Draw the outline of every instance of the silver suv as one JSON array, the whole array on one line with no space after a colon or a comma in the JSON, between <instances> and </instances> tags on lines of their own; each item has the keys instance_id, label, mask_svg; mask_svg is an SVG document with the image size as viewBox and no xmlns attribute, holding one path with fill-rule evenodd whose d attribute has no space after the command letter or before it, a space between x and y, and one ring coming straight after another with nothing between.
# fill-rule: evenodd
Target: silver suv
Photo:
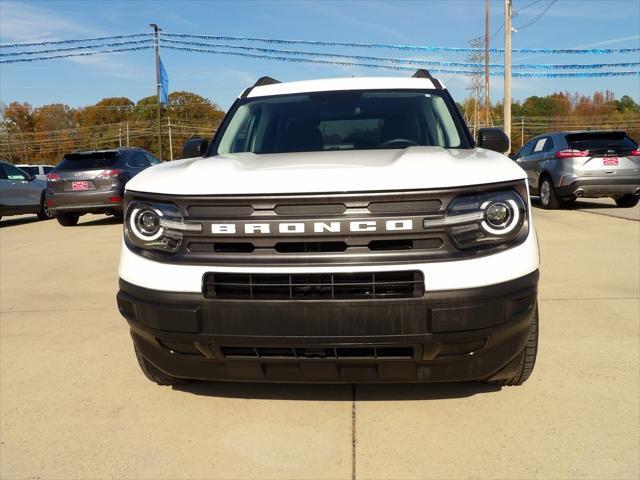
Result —
<instances>
[{"instance_id":1,"label":"silver suv","mask_svg":"<svg viewBox=\"0 0 640 480\"><path fill-rule=\"evenodd\" d=\"M36 179L28 173L7 162L0 161L0 217L5 216L35 213L41 219L49 219L52 215L47 206L44 195L44 191L46 187L46 183Z\"/></svg>"},{"instance_id":2,"label":"silver suv","mask_svg":"<svg viewBox=\"0 0 640 480\"><path fill-rule=\"evenodd\" d=\"M618 206L628 208L637 205L640 198L640 147L624 131L573 131L551 133L538 136L532 139L511 157L526 171L531 194L540 196L541 206L546 209L555 209L580 197L612 197Z\"/></svg>"}]
</instances>

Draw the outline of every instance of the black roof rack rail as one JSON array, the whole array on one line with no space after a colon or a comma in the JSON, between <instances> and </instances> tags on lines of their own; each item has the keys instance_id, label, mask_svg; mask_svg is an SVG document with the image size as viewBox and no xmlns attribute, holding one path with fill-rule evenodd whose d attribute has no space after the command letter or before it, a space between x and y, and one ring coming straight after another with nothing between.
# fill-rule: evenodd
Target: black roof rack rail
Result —
<instances>
[{"instance_id":1,"label":"black roof rack rail","mask_svg":"<svg viewBox=\"0 0 640 480\"><path fill-rule=\"evenodd\" d=\"M412 78L425 78L431 80L434 85L437 89L441 89L443 88L441 83L431 75L431 73L426 69L418 69L412 76Z\"/></svg>"},{"instance_id":2,"label":"black roof rack rail","mask_svg":"<svg viewBox=\"0 0 640 480\"><path fill-rule=\"evenodd\" d=\"M260 78L254 83L253 87L263 86L268 85L274 84L281 83L280 81L268 76L264 76Z\"/></svg>"},{"instance_id":3,"label":"black roof rack rail","mask_svg":"<svg viewBox=\"0 0 640 480\"><path fill-rule=\"evenodd\" d=\"M254 85L248 88L242 93L240 98L246 98L249 94L253 88L262 86L275 84L280 83L282 83L280 81L268 76L263 76L258 79L254 84Z\"/></svg>"}]
</instances>

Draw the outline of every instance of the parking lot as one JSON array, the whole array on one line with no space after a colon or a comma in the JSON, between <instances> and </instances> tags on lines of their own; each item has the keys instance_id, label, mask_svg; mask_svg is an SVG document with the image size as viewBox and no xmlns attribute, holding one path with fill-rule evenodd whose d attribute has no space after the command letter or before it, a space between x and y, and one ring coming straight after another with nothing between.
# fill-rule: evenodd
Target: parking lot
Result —
<instances>
[{"instance_id":1,"label":"parking lot","mask_svg":"<svg viewBox=\"0 0 640 480\"><path fill-rule=\"evenodd\" d=\"M306 385L197 383L181 388L158 387L144 378L135 361L127 327L116 308L117 268L122 226L106 216L84 216L77 227L63 228L56 221L39 222L29 217L4 218L0 224L0 355L0 478L172 478L370 479L381 478L639 478L640 466L640 207L618 210L610 200L580 201L571 209L556 211L534 209L542 256L540 295L541 334L538 362L532 378L523 386L498 388L477 384L418 385Z\"/></svg>"}]
</instances>

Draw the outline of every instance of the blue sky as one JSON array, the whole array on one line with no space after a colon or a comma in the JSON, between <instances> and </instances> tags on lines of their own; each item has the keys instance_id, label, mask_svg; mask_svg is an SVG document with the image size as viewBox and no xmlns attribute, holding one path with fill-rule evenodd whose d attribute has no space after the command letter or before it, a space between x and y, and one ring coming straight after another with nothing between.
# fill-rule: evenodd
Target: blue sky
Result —
<instances>
[{"instance_id":1,"label":"blue sky","mask_svg":"<svg viewBox=\"0 0 640 480\"><path fill-rule=\"evenodd\" d=\"M16 2L0 0L0 43L92 37L150 31L148 23L157 23L167 32L338 41L450 46L467 46L470 39L484 34L484 0L382 1L218 1L46 1ZM0 100L6 103L17 100L37 105L60 102L75 106L89 105L105 97L124 96L136 100L155 93L155 76L153 51L135 52L1 66L0 74ZM513 48L619 48L640 46L640 2L636 0L559 0L534 24L513 34ZM298 64L164 50L162 57L171 80L170 90L188 90L207 96L226 110L237 94L264 74L283 80L347 76L404 75L370 69ZM618 97L627 94L640 101L640 78L593 79L513 79L513 96L517 99L560 91L590 93L598 89L611 89ZM638 56L514 55L514 62L543 63L580 63L638 61ZM525 10L535 0L514 0L514 11L523 10L512 20L515 28L533 21L552 0L540 0ZM465 60L465 54L437 53L433 55L404 54L386 50L369 51L334 48L325 51L333 52L383 56L401 55L434 60ZM446 74L440 76L458 100L465 98L469 78ZM503 0L493 0L491 4L491 33L503 24ZM502 99L502 78L492 77L491 95L493 101ZM491 47L503 47L504 34L500 31L492 42ZM273 46L271 48L304 49L307 47ZM492 61L501 62L497 55Z\"/></svg>"}]
</instances>

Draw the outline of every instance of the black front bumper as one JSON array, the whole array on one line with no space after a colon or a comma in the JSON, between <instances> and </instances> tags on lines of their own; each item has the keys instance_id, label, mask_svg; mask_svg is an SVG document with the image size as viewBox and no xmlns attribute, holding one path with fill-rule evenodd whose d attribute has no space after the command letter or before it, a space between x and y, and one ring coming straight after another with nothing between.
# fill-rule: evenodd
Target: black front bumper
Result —
<instances>
[{"instance_id":1,"label":"black front bumper","mask_svg":"<svg viewBox=\"0 0 640 480\"><path fill-rule=\"evenodd\" d=\"M461 290L427 292L424 297L392 300L277 301L237 300L211 300L198 293L174 293L144 289L121 280L117 299L120 312L128 321L136 347L148 361L171 376L190 379L286 382L427 382L499 379L512 377L517 371L536 309L538 270L526 276L497 285Z\"/></svg>"}]
</instances>

